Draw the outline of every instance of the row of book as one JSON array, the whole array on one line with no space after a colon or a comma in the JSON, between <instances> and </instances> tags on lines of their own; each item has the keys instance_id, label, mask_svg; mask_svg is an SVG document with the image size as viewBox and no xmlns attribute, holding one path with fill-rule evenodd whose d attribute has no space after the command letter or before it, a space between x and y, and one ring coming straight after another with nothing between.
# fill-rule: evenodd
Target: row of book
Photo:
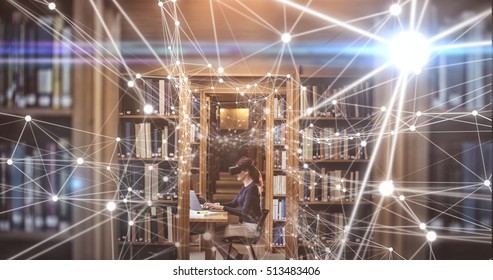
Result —
<instances>
[{"instance_id":1,"label":"row of book","mask_svg":"<svg viewBox=\"0 0 493 280\"><path fill-rule=\"evenodd\" d=\"M175 242L177 239L177 233L176 208L172 206L154 206L143 209L132 209L120 215L119 226L119 236L118 240L122 242L138 242L162 244L169 242Z\"/></svg>"},{"instance_id":2,"label":"row of book","mask_svg":"<svg viewBox=\"0 0 493 280\"><path fill-rule=\"evenodd\" d=\"M286 175L274 175L273 178L273 185L272 187L273 191L273 195L286 195Z\"/></svg>"},{"instance_id":3,"label":"row of book","mask_svg":"<svg viewBox=\"0 0 493 280\"><path fill-rule=\"evenodd\" d=\"M126 89L123 93L120 111L120 115L149 115L170 116L177 115L179 106L179 101L178 86L173 79L140 78L133 80L133 87L128 87L128 81L122 79L122 88ZM149 109L145 109L145 106L150 106Z\"/></svg>"},{"instance_id":4,"label":"row of book","mask_svg":"<svg viewBox=\"0 0 493 280\"><path fill-rule=\"evenodd\" d=\"M308 127L301 131L300 138L300 150L301 148L300 159L304 160L368 160L368 154L366 140L363 140L361 136L350 136L346 129L341 132L337 132L334 127L326 127L319 129Z\"/></svg>"},{"instance_id":5,"label":"row of book","mask_svg":"<svg viewBox=\"0 0 493 280\"><path fill-rule=\"evenodd\" d=\"M273 165L274 163L274 169L277 169L286 170L287 164L287 151L285 150L274 149L274 156L273 161L274 159Z\"/></svg>"},{"instance_id":6,"label":"row of book","mask_svg":"<svg viewBox=\"0 0 493 280\"><path fill-rule=\"evenodd\" d=\"M285 227L279 226L277 226L273 228L273 237L272 244L275 246L285 246Z\"/></svg>"},{"instance_id":7,"label":"row of book","mask_svg":"<svg viewBox=\"0 0 493 280\"><path fill-rule=\"evenodd\" d=\"M120 198L132 202L144 202L160 200L176 200L177 198L178 173L176 167L172 166L165 162L157 164L141 164L132 162L121 166Z\"/></svg>"},{"instance_id":8,"label":"row of book","mask_svg":"<svg viewBox=\"0 0 493 280\"><path fill-rule=\"evenodd\" d=\"M138 158L153 158L174 159L178 157L178 133L176 126L173 122L169 122L165 125L160 126L149 122L136 123L129 121L122 122L122 132L123 138L120 144L120 151L117 155L122 158L129 158L133 157Z\"/></svg>"},{"instance_id":9,"label":"row of book","mask_svg":"<svg viewBox=\"0 0 493 280\"><path fill-rule=\"evenodd\" d=\"M286 99L277 96L275 97L274 98L274 117L277 118L286 118L286 114L287 106Z\"/></svg>"},{"instance_id":10,"label":"row of book","mask_svg":"<svg viewBox=\"0 0 493 280\"><path fill-rule=\"evenodd\" d=\"M0 155L1 159L0 170L0 231L23 231L27 232L64 229L68 227L71 219L70 196L74 188L72 184L71 176L73 163L68 149L68 142L63 139L59 143L49 142L42 149L27 146L22 143L18 145L0 144ZM59 199L57 201L53 200L54 195Z\"/></svg>"},{"instance_id":11,"label":"row of book","mask_svg":"<svg viewBox=\"0 0 493 280\"><path fill-rule=\"evenodd\" d=\"M360 171L355 171L333 170L327 171L324 167L319 174L313 170L309 171L299 171L299 200L307 202L354 202L359 193L360 189Z\"/></svg>"},{"instance_id":12,"label":"row of book","mask_svg":"<svg viewBox=\"0 0 493 280\"><path fill-rule=\"evenodd\" d=\"M274 144L279 144L283 145L287 144L286 137L286 123L281 123L283 124L278 124L274 125Z\"/></svg>"},{"instance_id":13,"label":"row of book","mask_svg":"<svg viewBox=\"0 0 493 280\"><path fill-rule=\"evenodd\" d=\"M283 198L275 198L274 197L273 202L272 216L274 220L286 220L286 200Z\"/></svg>"},{"instance_id":14,"label":"row of book","mask_svg":"<svg viewBox=\"0 0 493 280\"><path fill-rule=\"evenodd\" d=\"M320 84L314 85L302 86L300 94L300 109L302 113L302 117L320 117L363 118L371 116L372 112L372 93L369 82L365 82L356 86L349 90L347 90L343 87L337 88L331 88L327 85ZM337 95L344 90L345 92L340 95Z\"/></svg>"},{"instance_id":15,"label":"row of book","mask_svg":"<svg viewBox=\"0 0 493 280\"><path fill-rule=\"evenodd\" d=\"M0 59L6 62L0 64L0 106L6 108L15 108L38 107L58 109L63 108L70 108L72 103L71 86L72 63L71 59L74 46L71 45L72 31L61 16L41 16L33 20L18 11L14 11L10 16L0 18Z\"/></svg>"},{"instance_id":16,"label":"row of book","mask_svg":"<svg viewBox=\"0 0 493 280\"><path fill-rule=\"evenodd\" d=\"M335 242L341 241L344 236L345 224L345 218L343 213L331 213L321 212L317 213L309 212L300 213L298 232L298 241L302 244L315 247L318 246L324 247Z\"/></svg>"}]
</instances>

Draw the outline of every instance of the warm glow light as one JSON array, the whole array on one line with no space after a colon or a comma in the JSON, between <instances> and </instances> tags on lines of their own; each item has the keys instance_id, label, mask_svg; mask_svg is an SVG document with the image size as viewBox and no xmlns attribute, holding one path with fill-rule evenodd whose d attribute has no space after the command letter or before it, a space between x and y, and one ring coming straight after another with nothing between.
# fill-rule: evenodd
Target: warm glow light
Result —
<instances>
[{"instance_id":1,"label":"warm glow light","mask_svg":"<svg viewBox=\"0 0 493 280\"><path fill-rule=\"evenodd\" d=\"M208 63L210 64L207 64L207 67L210 68L212 67L212 64Z\"/></svg>"},{"instance_id":2,"label":"warm glow light","mask_svg":"<svg viewBox=\"0 0 493 280\"><path fill-rule=\"evenodd\" d=\"M175 26L179 26L180 25L180 21L176 20L178 21L175 21Z\"/></svg>"},{"instance_id":3,"label":"warm glow light","mask_svg":"<svg viewBox=\"0 0 493 280\"><path fill-rule=\"evenodd\" d=\"M433 231L429 231L426 235L426 239L430 242L432 242L436 240L437 238L437 234Z\"/></svg>"},{"instance_id":4,"label":"warm glow light","mask_svg":"<svg viewBox=\"0 0 493 280\"><path fill-rule=\"evenodd\" d=\"M401 6L398 4L392 4L389 9L389 11L392 15L397 16L401 14L402 10Z\"/></svg>"},{"instance_id":5,"label":"warm glow light","mask_svg":"<svg viewBox=\"0 0 493 280\"><path fill-rule=\"evenodd\" d=\"M141 74L136 74L136 78L139 79L142 77Z\"/></svg>"},{"instance_id":6,"label":"warm glow light","mask_svg":"<svg viewBox=\"0 0 493 280\"><path fill-rule=\"evenodd\" d=\"M161 1L159 1L158 4L159 7L163 7L164 3Z\"/></svg>"},{"instance_id":7,"label":"warm glow light","mask_svg":"<svg viewBox=\"0 0 493 280\"><path fill-rule=\"evenodd\" d=\"M285 43L289 43L291 40L291 35L287 33L285 33L281 36L281 40Z\"/></svg>"},{"instance_id":8,"label":"warm glow light","mask_svg":"<svg viewBox=\"0 0 493 280\"><path fill-rule=\"evenodd\" d=\"M388 248L389 252L393 252L393 247L390 247Z\"/></svg>"},{"instance_id":9,"label":"warm glow light","mask_svg":"<svg viewBox=\"0 0 493 280\"><path fill-rule=\"evenodd\" d=\"M405 196L404 195L400 195L399 198L399 200L404 201L405 200Z\"/></svg>"},{"instance_id":10,"label":"warm glow light","mask_svg":"<svg viewBox=\"0 0 493 280\"><path fill-rule=\"evenodd\" d=\"M56 4L52 2L51 1L48 5L48 7L51 11L52 10L56 9Z\"/></svg>"},{"instance_id":11,"label":"warm glow light","mask_svg":"<svg viewBox=\"0 0 493 280\"><path fill-rule=\"evenodd\" d=\"M153 110L154 110L152 105L148 104L147 103L144 107L144 113L147 114L152 114Z\"/></svg>"},{"instance_id":12,"label":"warm glow light","mask_svg":"<svg viewBox=\"0 0 493 280\"><path fill-rule=\"evenodd\" d=\"M224 73L224 68L223 67L219 67L218 69L218 73L221 73L219 74Z\"/></svg>"},{"instance_id":13,"label":"warm glow light","mask_svg":"<svg viewBox=\"0 0 493 280\"><path fill-rule=\"evenodd\" d=\"M115 203L111 201L112 202L108 202L106 206L107 210L111 212L115 210L116 209L116 205Z\"/></svg>"},{"instance_id":14,"label":"warm glow light","mask_svg":"<svg viewBox=\"0 0 493 280\"><path fill-rule=\"evenodd\" d=\"M379 189L380 193L384 196L389 196L393 193L394 189L394 185L392 181L385 181L380 184Z\"/></svg>"},{"instance_id":15,"label":"warm glow light","mask_svg":"<svg viewBox=\"0 0 493 280\"><path fill-rule=\"evenodd\" d=\"M361 146L363 147L367 146L367 141L366 140L362 140L361 142Z\"/></svg>"},{"instance_id":16,"label":"warm glow light","mask_svg":"<svg viewBox=\"0 0 493 280\"><path fill-rule=\"evenodd\" d=\"M406 71L415 73L419 73L424 65L427 63L430 55L430 49L429 44L425 37L419 33L412 31L406 31L397 35L393 40L390 47L390 55L393 62L397 67L403 71Z\"/></svg>"},{"instance_id":17,"label":"warm glow light","mask_svg":"<svg viewBox=\"0 0 493 280\"><path fill-rule=\"evenodd\" d=\"M134 87L135 84L134 81L128 81L127 83L128 87Z\"/></svg>"}]
</instances>

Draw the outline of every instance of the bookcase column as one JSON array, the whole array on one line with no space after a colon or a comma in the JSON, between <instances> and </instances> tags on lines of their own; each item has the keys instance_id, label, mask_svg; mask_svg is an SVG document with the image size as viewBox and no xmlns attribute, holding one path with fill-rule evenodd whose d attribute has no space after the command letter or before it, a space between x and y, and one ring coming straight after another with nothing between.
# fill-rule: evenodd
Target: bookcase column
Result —
<instances>
[{"instance_id":1,"label":"bookcase column","mask_svg":"<svg viewBox=\"0 0 493 280\"><path fill-rule=\"evenodd\" d=\"M287 105L287 123L286 127L287 133L287 139L288 147L287 152L286 191L286 219L285 240L286 244L285 251L285 257L288 259L298 259L298 254L297 236L298 232L298 207L299 209L298 198L299 193L298 188L298 177L299 161L297 151L299 135L299 125L298 120L299 114L299 86L297 82L299 79L299 75L295 75L294 77L288 80L287 85L286 97Z\"/></svg>"},{"instance_id":2,"label":"bookcase column","mask_svg":"<svg viewBox=\"0 0 493 280\"><path fill-rule=\"evenodd\" d=\"M117 76L103 64L105 51L94 45L89 55L81 54L86 63L74 65L73 81L74 105L74 146L79 148L80 154L76 154L77 157L86 157L87 165L76 169L74 177L81 181L82 188L88 188L81 193L85 195L86 201L77 201L73 214L75 223L80 223L74 229L74 234L81 234L74 240L73 251L73 259L114 259L114 239L111 233L113 228L114 221L105 208L105 203L96 203L92 201L113 201L116 188L114 184L104 183L105 179L102 170L95 170L99 168L105 168L113 161L112 156L115 146L111 145L105 148L109 136L116 136L118 129L117 111L114 107L118 102L118 95ZM84 27L84 32L99 43L108 39L100 19L95 14L94 8L98 9L114 40L118 40L120 21L116 12L102 0L93 0L95 8L87 1L74 1L74 20L79 23L78 28ZM87 41L76 30L74 39L82 43ZM108 66L117 69L119 65Z\"/></svg>"}]
</instances>

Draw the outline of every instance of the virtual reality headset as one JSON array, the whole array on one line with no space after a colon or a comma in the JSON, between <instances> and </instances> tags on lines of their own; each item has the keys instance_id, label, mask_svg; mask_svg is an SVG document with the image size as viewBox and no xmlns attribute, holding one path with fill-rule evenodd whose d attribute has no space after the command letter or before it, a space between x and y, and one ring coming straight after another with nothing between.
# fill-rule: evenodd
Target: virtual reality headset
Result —
<instances>
[{"instance_id":1,"label":"virtual reality headset","mask_svg":"<svg viewBox=\"0 0 493 280\"><path fill-rule=\"evenodd\" d=\"M243 169L240 167L236 165L228 168L229 170L229 174L231 175L235 175L240 173Z\"/></svg>"}]
</instances>

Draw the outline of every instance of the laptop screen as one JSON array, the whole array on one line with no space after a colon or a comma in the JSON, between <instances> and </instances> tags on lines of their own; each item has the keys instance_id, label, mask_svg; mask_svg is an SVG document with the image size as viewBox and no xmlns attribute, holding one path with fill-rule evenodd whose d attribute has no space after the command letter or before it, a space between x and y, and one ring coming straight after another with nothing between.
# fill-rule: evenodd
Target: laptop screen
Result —
<instances>
[{"instance_id":1,"label":"laptop screen","mask_svg":"<svg viewBox=\"0 0 493 280\"><path fill-rule=\"evenodd\" d=\"M192 190L190 190L190 209L197 211L202 211L203 209L197 197L195 192Z\"/></svg>"}]
</instances>

